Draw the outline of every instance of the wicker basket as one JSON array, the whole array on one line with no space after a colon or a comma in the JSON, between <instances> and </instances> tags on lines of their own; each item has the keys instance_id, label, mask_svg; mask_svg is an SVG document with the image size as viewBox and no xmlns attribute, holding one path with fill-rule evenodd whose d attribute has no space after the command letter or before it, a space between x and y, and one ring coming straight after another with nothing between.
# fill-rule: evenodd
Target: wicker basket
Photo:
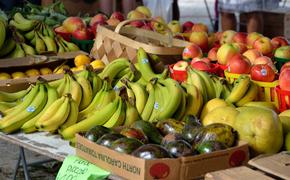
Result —
<instances>
[{"instance_id":1,"label":"wicker basket","mask_svg":"<svg viewBox=\"0 0 290 180\"><path fill-rule=\"evenodd\" d=\"M103 60L106 64L112 61L117 58L124 57L129 58L132 62L136 62L138 48L142 47L146 52L150 54L154 54L158 55L164 64L172 64L181 59L182 59L182 54L184 47L190 44L189 42L173 38L172 32L167 28L167 35L163 35L159 33L139 28L124 26L135 20L127 20L118 24L118 26L114 29L111 27L98 26L97 30L97 34L94 45L91 51L91 56L97 59ZM148 21L148 19L139 19L139 21Z\"/></svg>"}]
</instances>

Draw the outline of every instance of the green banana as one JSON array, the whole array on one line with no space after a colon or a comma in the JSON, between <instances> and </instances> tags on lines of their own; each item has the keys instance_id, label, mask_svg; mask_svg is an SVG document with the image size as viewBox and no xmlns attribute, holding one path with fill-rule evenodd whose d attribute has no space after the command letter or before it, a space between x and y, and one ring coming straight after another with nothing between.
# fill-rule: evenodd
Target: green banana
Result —
<instances>
[{"instance_id":1,"label":"green banana","mask_svg":"<svg viewBox=\"0 0 290 180\"><path fill-rule=\"evenodd\" d=\"M12 102L0 102L0 112L2 112L8 109L15 107L17 104L18 103L14 101Z\"/></svg>"},{"instance_id":2,"label":"green banana","mask_svg":"<svg viewBox=\"0 0 290 180\"><path fill-rule=\"evenodd\" d=\"M52 38L48 36L44 36L40 34L39 35L45 44L47 52L52 52L57 53L57 46L53 38Z\"/></svg>"},{"instance_id":3,"label":"green banana","mask_svg":"<svg viewBox=\"0 0 290 180\"><path fill-rule=\"evenodd\" d=\"M10 20L9 25L14 26L17 30L24 31L24 32L32 30L35 26L35 23L34 22L26 23L20 23L13 20Z\"/></svg>"},{"instance_id":4,"label":"green banana","mask_svg":"<svg viewBox=\"0 0 290 180\"><path fill-rule=\"evenodd\" d=\"M4 22L5 21L0 20L0 50L2 48L5 43L6 35L6 26Z\"/></svg>"},{"instance_id":5,"label":"green banana","mask_svg":"<svg viewBox=\"0 0 290 180\"><path fill-rule=\"evenodd\" d=\"M47 101L47 93L44 85L42 83L39 88L39 91L35 97L31 98L32 100L30 104L24 109L17 114L9 118L3 118L1 122L1 131L6 132L4 133L9 133L13 132L17 130L26 122L41 112L45 105Z\"/></svg>"},{"instance_id":6,"label":"green banana","mask_svg":"<svg viewBox=\"0 0 290 180\"><path fill-rule=\"evenodd\" d=\"M46 51L46 48L45 43L40 37L38 32L35 32L35 49L38 54L41 54Z\"/></svg>"},{"instance_id":7,"label":"green banana","mask_svg":"<svg viewBox=\"0 0 290 180\"><path fill-rule=\"evenodd\" d=\"M36 53L33 47L30 46L24 43L21 43L22 48L24 51L26 55L35 55Z\"/></svg>"},{"instance_id":8,"label":"green banana","mask_svg":"<svg viewBox=\"0 0 290 180\"><path fill-rule=\"evenodd\" d=\"M135 105L137 110L139 114L141 114L146 104L148 98L148 94L144 86L136 82L131 82L127 81L127 82L129 86L132 90L135 95L135 100L136 98Z\"/></svg>"},{"instance_id":9,"label":"green banana","mask_svg":"<svg viewBox=\"0 0 290 180\"><path fill-rule=\"evenodd\" d=\"M35 36L35 31L34 33L35 30L34 29L24 34L24 37L28 40L32 40Z\"/></svg>"},{"instance_id":10,"label":"green banana","mask_svg":"<svg viewBox=\"0 0 290 180\"><path fill-rule=\"evenodd\" d=\"M7 38L5 41L5 42L1 50L0 51L0 57L6 56L8 54L13 51L16 45L15 39L14 41L12 38Z\"/></svg>"},{"instance_id":11,"label":"green banana","mask_svg":"<svg viewBox=\"0 0 290 180\"><path fill-rule=\"evenodd\" d=\"M79 51L80 50L78 46L73 43L67 41L62 38L59 39L63 42L63 43L69 50L70 51Z\"/></svg>"},{"instance_id":12,"label":"green banana","mask_svg":"<svg viewBox=\"0 0 290 180\"><path fill-rule=\"evenodd\" d=\"M39 114L38 114L33 118L28 121L24 124L23 124L21 128L24 133L31 133L37 131L35 124L38 120L46 111L51 105L53 103L58 99L58 94L55 88L52 87L46 84L47 97L47 101L45 106Z\"/></svg>"},{"instance_id":13,"label":"green banana","mask_svg":"<svg viewBox=\"0 0 290 180\"><path fill-rule=\"evenodd\" d=\"M79 106L75 100L74 102L73 98L70 103L70 112L68 116L66 121L61 125L59 129L60 131L60 132L65 129L77 123L79 110Z\"/></svg>"},{"instance_id":14,"label":"green banana","mask_svg":"<svg viewBox=\"0 0 290 180\"><path fill-rule=\"evenodd\" d=\"M121 98L117 98L112 102L108 104L108 105L103 108L99 110L96 110L92 112L92 115L85 119L65 129L60 133L64 139L70 139L74 137L76 133L80 132L84 132L87 131L93 127L97 125L102 125L108 121L110 119L117 109L118 106L121 100L119 99Z\"/></svg>"},{"instance_id":15,"label":"green banana","mask_svg":"<svg viewBox=\"0 0 290 180\"><path fill-rule=\"evenodd\" d=\"M99 75L102 79L107 78L108 78L109 82L111 83L118 73L122 71L130 66L130 63L128 59L126 58L120 58L115 60L105 67L104 69Z\"/></svg>"},{"instance_id":16,"label":"green banana","mask_svg":"<svg viewBox=\"0 0 290 180\"><path fill-rule=\"evenodd\" d=\"M7 56L10 58L18 58L25 57L25 53L21 46L21 44L17 43L15 49Z\"/></svg>"},{"instance_id":17,"label":"green banana","mask_svg":"<svg viewBox=\"0 0 290 180\"><path fill-rule=\"evenodd\" d=\"M128 101L126 101L126 115L124 123L124 126L129 126L135 122L136 121L140 119L139 114L135 106L133 105Z\"/></svg>"},{"instance_id":18,"label":"green banana","mask_svg":"<svg viewBox=\"0 0 290 180\"><path fill-rule=\"evenodd\" d=\"M117 109L108 121L104 124L102 125L105 127L110 128L117 127L123 125L125 118L126 114L125 116L125 108L124 103L121 98L117 98L119 99L119 101Z\"/></svg>"},{"instance_id":19,"label":"green banana","mask_svg":"<svg viewBox=\"0 0 290 180\"><path fill-rule=\"evenodd\" d=\"M24 90L23 90L16 92L12 93L1 91L0 92L0 101L11 102L17 101L19 99L23 98L32 88L32 86L30 86L30 87Z\"/></svg>"},{"instance_id":20,"label":"green banana","mask_svg":"<svg viewBox=\"0 0 290 180\"><path fill-rule=\"evenodd\" d=\"M148 83L146 87L146 91L147 90L149 95L145 106L141 114L142 121L143 120L148 121L153 110L155 101L155 97L154 88L152 84L150 83Z\"/></svg>"}]
</instances>

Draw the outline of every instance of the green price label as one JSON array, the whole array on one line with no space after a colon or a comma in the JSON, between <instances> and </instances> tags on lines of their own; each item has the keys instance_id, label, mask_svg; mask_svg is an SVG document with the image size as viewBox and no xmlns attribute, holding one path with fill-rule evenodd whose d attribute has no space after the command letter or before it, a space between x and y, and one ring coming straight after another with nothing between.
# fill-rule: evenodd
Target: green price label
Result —
<instances>
[{"instance_id":1,"label":"green price label","mask_svg":"<svg viewBox=\"0 0 290 180\"><path fill-rule=\"evenodd\" d=\"M76 156L68 156L64 161L57 175L56 180L96 180L105 179L110 173L92 164L87 161L80 158Z\"/></svg>"}]
</instances>

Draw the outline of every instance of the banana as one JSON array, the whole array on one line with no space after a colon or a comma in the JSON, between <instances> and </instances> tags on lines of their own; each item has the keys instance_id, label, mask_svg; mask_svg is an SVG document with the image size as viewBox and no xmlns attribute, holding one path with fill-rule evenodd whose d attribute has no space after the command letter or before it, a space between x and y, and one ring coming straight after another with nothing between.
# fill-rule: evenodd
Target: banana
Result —
<instances>
[{"instance_id":1,"label":"banana","mask_svg":"<svg viewBox=\"0 0 290 180\"><path fill-rule=\"evenodd\" d=\"M124 126L129 126L135 122L136 121L140 119L139 114L135 106L133 105L128 101L126 101L126 115L124 123Z\"/></svg>"},{"instance_id":2,"label":"banana","mask_svg":"<svg viewBox=\"0 0 290 180\"><path fill-rule=\"evenodd\" d=\"M79 110L79 106L75 100L74 102L73 98L70 102L70 112L68 117L66 121L60 126L59 130L61 131L67 128L68 127L73 125L77 123Z\"/></svg>"},{"instance_id":3,"label":"banana","mask_svg":"<svg viewBox=\"0 0 290 180\"><path fill-rule=\"evenodd\" d=\"M71 93L72 98L78 106L78 108L80 104L82 99L83 94L82 93L82 89L79 83L71 76L68 77L70 81L70 88L69 92Z\"/></svg>"},{"instance_id":4,"label":"banana","mask_svg":"<svg viewBox=\"0 0 290 180\"><path fill-rule=\"evenodd\" d=\"M69 115L70 111L70 107L71 95L69 94L65 94L65 99L61 106L59 108L55 113L53 116L51 116L48 120L41 122L43 123L38 124L38 130L43 131L53 132L59 128L67 119Z\"/></svg>"},{"instance_id":5,"label":"banana","mask_svg":"<svg viewBox=\"0 0 290 180\"><path fill-rule=\"evenodd\" d=\"M10 38L6 39L4 44L0 51L0 57L6 56L8 54L13 51L16 45L16 43L14 39Z\"/></svg>"},{"instance_id":6,"label":"banana","mask_svg":"<svg viewBox=\"0 0 290 180\"><path fill-rule=\"evenodd\" d=\"M242 106L247 103L253 101L257 98L258 94L258 87L255 83L251 82L250 81L250 86L247 91L245 95L237 102L234 104L237 106Z\"/></svg>"},{"instance_id":7,"label":"banana","mask_svg":"<svg viewBox=\"0 0 290 180\"><path fill-rule=\"evenodd\" d=\"M24 51L26 55L35 55L36 53L33 47L30 46L24 43L21 43L22 48Z\"/></svg>"},{"instance_id":8,"label":"banana","mask_svg":"<svg viewBox=\"0 0 290 180\"><path fill-rule=\"evenodd\" d=\"M200 113L202 109L203 105L203 99L202 94L195 85L188 84L186 83L182 83L182 85L186 90L187 94L186 101L186 110L185 115L190 115L199 116Z\"/></svg>"},{"instance_id":9,"label":"banana","mask_svg":"<svg viewBox=\"0 0 290 180\"><path fill-rule=\"evenodd\" d=\"M36 47L36 38L35 35L31 41L30 39L30 43L35 47Z\"/></svg>"},{"instance_id":10,"label":"banana","mask_svg":"<svg viewBox=\"0 0 290 180\"><path fill-rule=\"evenodd\" d=\"M187 109L186 108L187 99L187 95L185 91L181 88L182 89L181 92L182 92L181 95L182 95L181 100L179 105L178 106L177 104L178 108L175 112L173 116L174 119L178 120L182 120L184 116Z\"/></svg>"},{"instance_id":11,"label":"banana","mask_svg":"<svg viewBox=\"0 0 290 180\"><path fill-rule=\"evenodd\" d=\"M47 101L45 106L40 113L36 115L36 116L25 123L23 124L21 128L24 133L31 133L37 131L35 124L42 115L46 112L49 107L50 109L51 104L55 102L58 98L58 94L56 89L48 85L46 85L47 95Z\"/></svg>"},{"instance_id":12,"label":"banana","mask_svg":"<svg viewBox=\"0 0 290 180\"><path fill-rule=\"evenodd\" d=\"M137 60L139 68L139 70L141 73L143 78L148 82L152 79L155 78L160 78L164 79L167 75L168 73L168 69L165 69L163 73L161 74L155 74L152 69L148 58L147 54L143 48L139 48L137 54Z\"/></svg>"},{"instance_id":13,"label":"banana","mask_svg":"<svg viewBox=\"0 0 290 180\"><path fill-rule=\"evenodd\" d=\"M121 102L120 98L116 98L113 102L109 103L108 105L101 109L93 111L91 116L73 125L66 128L60 133L64 139L70 139L76 136L74 135L79 132L83 132L87 131L93 127L97 125L102 125L108 121L113 115L117 109L119 103L121 103L120 100Z\"/></svg>"},{"instance_id":14,"label":"banana","mask_svg":"<svg viewBox=\"0 0 290 180\"><path fill-rule=\"evenodd\" d=\"M25 57L25 53L20 44L18 43L17 42L15 49L7 56L10 58L16 58Z\"/></svg>"},{"instance_id":15,"label":"banana","mask_svg":"<svg viewBox=\"0 0 290 180\"><path fill-rule=\"evenodd\" d=\"M203 80L205 84L207 94L208 98L208 100L215 98L216 94L215 95L215 90L214 85L212 80L208 74L206 72L193 69L193 71L194 71L200 75L200 76Z\"/></svg>"},{"instance_id":16,"label":"banana","mask_svg":"<svg viewBox=\"0 0 290 180\"><path fill-rule=\"evenodd\" d=\"M227 83L229 82L228 81L224 79L221 79L220 81L223 86L223 89L221 94L221 98L224 99L228 99L226 98L230 95L231 91L230 89L232 88L228 87L232 85Z\"/></svg>"},{"instance_id":17,"label":"banana","mask_svg":"<svg viewBox=\"0 0 290 180\"><path fill-rule=\"evenodd\" d=\"M96 95L97 91L98 93L102 87L103 82L102 81L102 80L97 74L93 73L92 78L92 87L93 95Z\"/></svg>"},{"instance_id":18,"label":"banana","mask_svg":"<svg viewBox=\"0 0 290 180\"><path fill-rule=\"evenodd\" d=\"M82 97L79 108L81 110L86 109L84 108L88 107L91 102L93 98L93 91L89 81L85 78L83 77L79 77L78 76L77 81L80 85L82 90Z\"/></svg>"},{"instance_id":19,"label":"banana","mask_svg":"<svg viewBox=\"0 0 290 180\"><path fill-rule=\"evenodd\" d=\"M24 34L24 36L27 40L31 41L35 36L35 31L34 33L35 30L34 29Z\"/></svg>"},{"instance_id":20,"label":"banana","mask_svg":"<svg viewBox=\"0 0 290 180\"><path fill-rule=\"evenodd\" d=\"M156 122L160 112L161 111L164 109L164 103L165 99L164 94L163 94L161 85L155 80L153 82L155 100L154 105L154 107L149 119L149 122L154 123L152 122Z\"/></svg>"},{"instance_id":21,"label":"banana","mask_svg":"<svg viewBox=\"0 0 290 180\"><path fill-rule=\"evenodd\" d=\"M33 22L25 23L21 23L17 22L14 20L10 20L9 25L14 26L17 30L24 31L24 32L32 30L35 26L35 23Z\"/></svg>"},{"instance_id":22,"label":"banana","mask_svg":"<svg viewBox=\"0 0 290 180\"><path fill-rule=\"evenodd\" d=\"M58 53L62 53L66 52L64 47L61 42L58 42L60 41L56 38L55 38L58 49Z\"/></svg>"},{"instance_id":23,"label":"banana","mask_svg":"<svg viewBox=\"0 0 290 180\"><path fill-rule=\"evenodd\" d=\"M215 91L215 98L219 98L223 95L222 94L224 88L223 85L218 77L214 75L211 75L211 79L212 79Z\"/></svg>"},{"instance_id":24,"label":"banana","mask_svg":"<svg viewBox=\"0 0 290 180\"><path fill-rule=\"evenodd\" d=\"M12 93L1 91L0 92L0 101L11 102L15 101L22 98L32 89L32 84L31 87L30 85L28 89L27 87L27 89Z\"/></svg>"},{"instance_id":25,"label":"banana","mask_svg":"<svg viewBox=\"0 0 290 180\"><path fill-rule=\"evenodd\" d=\"M6 26L3 20L0 20L0 50L2 48L5 42L6 36Z\"/></svg>"},{"instance_id":26,"label":"banana","mask_svg":"<svg viewBox=\"0 0 290 180\"><path fill-rule=\"evenodd\" d=\"M38 54L41 54L46 51L46 47L44 42L40 37L38 32L35 32L35 49Z\"/></svg>"},{"instance_id":27,"label":"banana","mask_svg":"<svg viewBox=\"0 0 290 180\"><path fill-rule=\"evenodd\" d=\"M123 125L126 115L124 103L121 98L117 98L119 99L119 101L117 109L108 121L104 124L102 125L105 127L110 128L117 127Z\"/></svg>"},{"instance_id":28,"label":"banana","mask_svg":"<svg viewBox=\"0 0 290 180\"><path fill-rule=\"evenodd\" d=\"M121 81L124 81L124 79L129 79L127 80L132 81L134 79L134 75L133 72L130 72L124 76L119 80L117 82L115 85L112 83L112 86L114 86L114 90L117 91L119 91L122 87L123 85L124 87L124 83Z\"/></svg>"},{"instance_id":29,"label":"banana","mask_svg":"<svg viewBox=\"0 0 290 180\"><path fill-rule=\"evenodd\" d=\"M44 110L43 114L36 120L35 125L35 126L37 129L41 127L42 123L49 120L53 116L54 116L56 112L60 109L60 106L65 102L63 101L67 98L64 96L62 96L53 102L51 104L46 110Z\"/></svg>"},{"instance_id":30,"label":"banana","mask_svg":"<svg viewBox=\"0 0 290 180\"><path fill-rule=\"evenodd\" d=\"M39 88L39 92L37 92L37 95L30 99L32 99L33 100L28 99L31 101L27 107L13 116L9 116L11 117L9 119L8 116L4 117L1 121L1 131L6 132L4 133L9 133L13 132L17 130L26 122L41 112L45 105L47 101L47 93L44 85L42 83Z\"/></svg>"},{"instance_id":31,"label":"banana","mask_svg":"<svg viewBox=\"0 0 290 180\"><path fill-rule=\"evenodd\" d=\"M165 86L167 90L167 91L164 92L164 96L167 97L164 102L165 106L163 110L160 113L157 118L159 119L163 119L170 118L178 108L177 104L178 105L179 105L182 98L182 88L178 83L178 82L170 78L166 78L168 79L162 80L160 78L159 82Z\"/></svg>"},{"instance_id":32,"label":"banana","mask_svg":"<svg viewBox=\"0 0 290 180\"><path fill-rule=\"evenodd\" d=\"M198 88L199 92L203 93L202 94L203 100L203 102L207 102L208 101L208 97L204 80L201 78L199 74L195 72L192 68L189 68L188 72L188 76L186 82L189 84L191 84Z\"/></svg>"},{"instance_id":33,"label":"banana","mask_svg":"<svg viewBox=\"0 0 290 180\"><path fill-rule=\"evenodd\" d=\"M117 79L120 79L127 74L131 72L130 68L128 67L126 67L126 68L119 72L118 71L118 75L117 73L115 77Z\"/></svg>"},{"instance_id":34,"label":"banana","mask_svg":"<svg viewBox=\"0 0 290 180\"><path fill-rule=\"evenodd\" d=\"M22 14L18 12L14 14L13 18L17 23L24 24L31 24L29 23L35 24L36 22L35 21L24 18Z\"/></svg>"},{"instance_id":35,"label":"banana","mask_svg":"<svg viewBox=\"0 0 290 180\"><path fill-rule=\"evenodd\" d=\"M44 36L40 34L39 35L40 37L43 41L46 47L47 52L50 52L57 53L57 46L54 40L54 39L49 36Z\"/></svg>"},{"instance_id":36,"label":"banana","mask_svg":"<svg viewBox=\"0 0 290 180\"><path fill-rule=\"evenodd\" d=\"M65 75L63 79L65 80L61 81L61 82L57 88L57 91L59 95L60 96L64 95L64 91L68 82L68 80L66 76Z\"/></svg>"},{"instance_id":37,"label":"banana","mask_svg":"<svg viewBox=\"0 0 290 180\"><path fill-rule=\"evenodd\" d=\"M112 82L114 78L115 78L117 74L126 68L128 68L130 65L130 63L128 59L126 58L121 58L114 60L114 61L107 65L104 69L99 75L102 79L108 78L109 82Z\"/></svg>"},{"instance_id":38,"label":"banana","mask_svg":"<svg viewBox=\"0 0 290 180\"><path fill-rule=\"evenodd\" d=\"M227 102L234 103L238 102L246 93L250 85L250 78L247 76L242 75L234 82L234 86L230 94L226 99Z\"/></svg>"},{"instance_id":39,"label":"banana","mask_svg":"<svg viewBox=\"0 0 290 180\"><path fill-rule=\"evenodd\" d=\"M143 120L148 121L150 117L154 107L155 101L155 97L154 88L152 84L150 83L148 83L146 87L146 91L147 90L149 95L145 106L141 114L142 121Z\"/></svg>"},{"instance_id":40,"label":"banana","mask_svg":"<svg viewBox=\"0 0 290 180\"><path fill-rule=\"evenodd\" d=\"M62 38L60 38L60 39L65 47L69 50L67 51L79 51L80 50L78 46L73 43L67 41Z\"/></svg>"},{"instance_id":41,"label":"banana","mask_svg":"<svg viewBox=\"0 0 290 180\"><path fill-rule=\"evenodd\" d=\"M135 105L137 110L139 114L141 114L146 104L148 98L148 94L144 86L136 82L137 83L127 81L127 83L132 90L135 96Z\"/></svg>"},{"instance_id":42,"label":"banana","mask_svg":"<svg viewBox=\"0 0 290 180\"><path fill-rule=\"evenodd\" d=\"M64 74L66 81L63 93L61 94L63 95L69 93L70 93L71 89L71 79L69 77L68 73L66 73Z\"/></svg>"},{"instance_id":43,"label":"banana","mask_svg":"<svg viewBox=\"0 0 290 180\"><path fill-rule=\"evenodd\" d=\"M0 102L0 112L2 112L8 109L15 107L17 104L17 102L13 101L15 102Z\"/></svg>"},{"instance_id":44,"label":"banana","mask_svg":"<svg viewBox=\"0 0 290 180\"><path fill-rule=\"evenodd\" d=\"M57 88L61 85L59 84L62 84L63 80L64 81L66 80L64 78L60 78L62 79L55 80L48 83L49 85L55 88Z\"/></svg>"}]
</instances>

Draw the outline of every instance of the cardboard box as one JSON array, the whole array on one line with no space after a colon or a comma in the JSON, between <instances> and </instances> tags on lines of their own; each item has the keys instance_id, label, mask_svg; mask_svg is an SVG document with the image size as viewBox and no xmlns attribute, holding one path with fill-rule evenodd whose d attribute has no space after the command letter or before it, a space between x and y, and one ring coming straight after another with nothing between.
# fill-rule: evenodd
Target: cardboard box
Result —
<instances>
[{"instance_id":1,"label":"cardboard box","mask_svg":"<svg viewBox=\"0 0 290 180\"><path fill-rule=\"evenodd\" d=\"M156 159L152 160L147 160L120 153L90 141L80 135L76 135L76 154L86 160L114 174L126 178L124 179L141 180L156 179L158 174L159 179L193 179L202 176L207 172L229 168L234 166L245 165L249 158L248 146L245 142L241 142L238 146L215 152L208 154L198 155L189 157ZM154 172L156 176L153 176Z\"/></svg>"},{"instance_id":2,"label":"cardboard box","mask_svg":"<svg viewBox=\"0 0 290 180\"><path fill-rule=\"evenodd\" d=\"M261 155L251 160L247 163L251 166L247 167L244 166L240 167L234 168L208 173L205 176L205 180L248 180L252 179L259 180L263 180L286 179L290 179L290 170L289 166L290 160L290 152L280 152L282 153L271 155Z\"/></svg>"}]
</instances>

